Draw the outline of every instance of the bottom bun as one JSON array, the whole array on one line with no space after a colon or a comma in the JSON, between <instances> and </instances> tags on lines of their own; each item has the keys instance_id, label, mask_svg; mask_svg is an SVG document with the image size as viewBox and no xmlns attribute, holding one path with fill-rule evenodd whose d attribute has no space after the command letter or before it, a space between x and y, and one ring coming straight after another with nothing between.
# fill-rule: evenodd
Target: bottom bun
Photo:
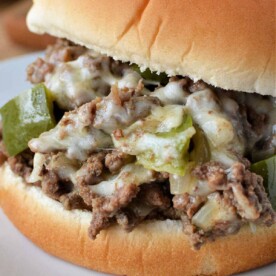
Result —
<instances>
[{"instance_id":1,"label":"bottom bun","mask_svg":"<svg viewBox=\"0 0 276 276\"><path fill-rule=\"evenodd\" d=\"M238 234L220 238L214 242L207 243L198 252L192 249L187 238L183 233L180 221L150 221L142 224L129 233L125 232L117 226L112 227L102 232L94 241L89 238L87 232L91 217L91 213L77 210L71 211L64 210L61 204L45 196L39 188L25 185L20 177L15 176L6 164L0 168L0 204L6 214L19 230L41 248L49 253L73 263L92 269L115 274L134 275L227 275L261 266L276 260L276 225L270 228L262 227L257 227L253 234L248 227L243 227Z\"/></svg>"}]
</instances>

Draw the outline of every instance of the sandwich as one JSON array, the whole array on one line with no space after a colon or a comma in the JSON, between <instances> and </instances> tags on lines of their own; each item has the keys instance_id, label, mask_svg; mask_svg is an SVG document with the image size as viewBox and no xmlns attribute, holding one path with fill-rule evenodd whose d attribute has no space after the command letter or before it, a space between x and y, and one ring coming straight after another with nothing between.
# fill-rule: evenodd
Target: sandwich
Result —
<instances>
[{"instance_id":1,"label":"sandwich","mask_svg":"<svg viewBox=\"0 0 276 276\"><path fill-rule=\"evenodd\" d=\"M0 204L6 214L20 231L45 251L65 260L91 269L119 275L227 275L255 268L276 261L276 147L275 26L274 0L259 2L252 0L236 1L188 0L154 1L35 0L27 18L29 29L38 34L49 34L58 38L57 42L47 48L45 54L28 66L26 75L33 87L6 103L0 110L2 121L0 161Z\"/></svg>"}]
</instances>

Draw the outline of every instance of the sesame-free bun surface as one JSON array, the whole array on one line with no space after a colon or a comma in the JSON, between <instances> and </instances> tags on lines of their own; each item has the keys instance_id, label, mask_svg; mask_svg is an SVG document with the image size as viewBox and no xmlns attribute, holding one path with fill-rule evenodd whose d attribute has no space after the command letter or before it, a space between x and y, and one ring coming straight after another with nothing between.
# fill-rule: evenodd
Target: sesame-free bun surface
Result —
<instances>
[{"instance_id":1,"label":"sesame-free bun surface","mask_svg":"<svg viewBox=\"0 0 276 276\"><path fill-rule=\"evenodd\" d=\"M48 33L58 37L62 37L120 60L133 62L139 64L143 68L147 67L157 71L164 71L171 75L179 75L188 76L195 80L202 79L206 82L221 88L276 96L275 78L276 72L276 64L275 57L276 23L275 0L267 0L263 1L249 0L236 1L230 0L139 0L135 1L123 0L79 0L35 0L27 19L30 30L37 33Z\"/></svg>"},{"instance_id":2,"label":"sesame-free bun surface","mask_svg":"<svg viewBox=\"0 0 276 276\"><path fill-rule=\"evenodd\" d=\"M199 251L192 250L188 241L182 230L181 223L177 221L154 221L141 224L130 233L125 232L116 226L102 232L94 241L89 239L87 232L92 213L81 211L65 211L61 204L45 196L38 187L25 185L20 177L15 176L6 164L0 170L0 204L4 211L18 229L42 249L51 254L76 264L92 269L120 275L147 275L151 276L174 275L227 275L261 266L276 260L276 226L268 228L264 227L257 227L256 233L252 233L248 227L244 227L238 234L220 238L214 242L205 244Z\"/></svg>"}]
</instances>

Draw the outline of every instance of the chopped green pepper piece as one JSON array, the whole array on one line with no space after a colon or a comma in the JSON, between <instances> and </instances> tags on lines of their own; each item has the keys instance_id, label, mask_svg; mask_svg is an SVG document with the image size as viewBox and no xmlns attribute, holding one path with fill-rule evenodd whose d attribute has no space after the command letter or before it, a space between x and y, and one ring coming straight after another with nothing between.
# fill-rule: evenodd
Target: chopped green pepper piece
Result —
<instances>
[{"instance_id":1,"label":"chopped green pepper piece","mask_svg":"<svg viewBox=\"0 0 276 276\"><path fill-rule=\"evenodd\" d=\"M54 127L56 123L53 113L53 100L48 90L42 83L19 95L7 103L0 109L0 113L2 118L3 130L3 137L4 143L9 155L13 156L18 154L28 148L28 142L33 138L37 137L42 133Z\"/></svg>"},{"instance_id":2,"label":"chopped green pepper piece","mask_svg":"<svg viewBox=\"0 0 276 276\"><path fill-rule=\"evenodd\" d=\"M275 155L270 158L261 161L256 163L251 166L251 170L257 174L262 176L264 180L264 185L265 187L272 205L273 209L276 210L276 155Z\"/></svg>"},{"instance_id":3,"label":"chopped green pepper piece","mask_svg":"<svg viewBox=\"0 0 276 276\"><path fill-rule=\"evenodd\" d=\"M142 72L139 67L138 65L134 64L131 66L133 70L140 74L145 80L155 81L160 82L161 85L166 85L168 83L169 79L169 78L166 73L162 73L158 74L157 72L153 72L149 69L146 69L146 70Z\"/></svg>"},{"instance_id":4,"label":"chopped green pepper piece","mask_svg":"<svg viewBox=\"0 0 276 276\"><path fill-rule=\"evenodd\" d=\"M170 105L163 107L159 107L152 111L152 114L142 120L136 122L124 130L122 137L118 137L112 136L115 148L120 148L121 151L131 155L135 155L137 159L137 163L148 169L171 173L171 174L184 175L189 161L188 150L191 137L195 134L195 130L193 126L192 118L189 114L185 114L184 109L179 106Z\"/></svg>"},{"instance_id":5,"label":"chopped green pepper piece","mask_svg":"<svg viewBox=\"0 0 276 276\"><path fill-rule=\"evenodd\" d=\"M191 137L195 134L195 130L192 126L192 118L189 114L184 119L182 125L166 133L157 133L151 135L151 139L154 140L154 145L152 149L150 147L145 151L137 155L137 163L142 165L148 169L152 169L158 171L162 171L184 176L188 162L188 150ZM167 155L163 154L167 152Z\"/></svg>"},{"instance_id":6,"label":"chopped green pepper piece","mask_svg":"<svg viewBox=\"0 0 276 276\"><path fill-rule=\"evenodd\" d=\"M208 141L204 133L199 127L195 126L196 132L194 136L193 135L192 140L194 147L190 155L192 162L193 160L196 164L200 163L204 163L210 160L211 159L211 155Z\"/></svg>"}]
</instances>

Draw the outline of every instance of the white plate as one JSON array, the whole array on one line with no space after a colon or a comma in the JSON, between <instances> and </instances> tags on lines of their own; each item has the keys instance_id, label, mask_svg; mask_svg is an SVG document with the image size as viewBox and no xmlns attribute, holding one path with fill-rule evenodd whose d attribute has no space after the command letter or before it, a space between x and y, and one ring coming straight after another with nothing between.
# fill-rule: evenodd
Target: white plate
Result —
<instances>
[{"instance_id":1,"label":"white plate","mask_svg":"<svg viewBox=\"0 0 276 276\"><path fill-rule=\"evenodd\" d=\"M93 272L65 262L47 254L35 246L18 231L8 220L0 209L0 275L15 276L50 276L48 275L55 276L99 276L104 274ZM31 86L30 84L25 81L26 77L25 69L27 65L34 61L38 54L32 54L5 61L0 63L0 105L4 104L8 100ZM276 276L276 265L275 263L263 268L238 275L242 276Z\"/></svg>"}]
</instances>

